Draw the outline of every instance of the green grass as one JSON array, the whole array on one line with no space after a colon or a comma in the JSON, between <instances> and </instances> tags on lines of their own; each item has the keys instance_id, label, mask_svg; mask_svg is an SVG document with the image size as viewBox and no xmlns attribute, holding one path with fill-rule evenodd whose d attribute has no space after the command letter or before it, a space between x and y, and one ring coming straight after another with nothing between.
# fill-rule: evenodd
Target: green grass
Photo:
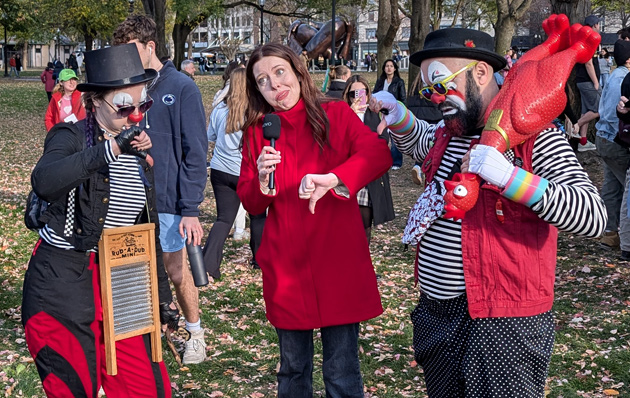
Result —
<instances>
[{"instance_id":1,"label":"green grass","mask_svg":"<svg viewBox=\"0 0 630 398\"><path fill-rule=\"evenodd\" d=\"M630 274L628 264L615 261L616 253L600 252L594 240L560 234L556 288L556 341L548 384L549 397L603 397L605 389L615 389L623 396L630 394L630 354L628 350L628 337L630 333ZM23 227L22 214L31 170L41 153L45 132L43 121L46 105L46 96L41 82L0 79L0 241L0 384L7 396L42 397L43 393L35 367L27 350L20 320L21 286L29 256L37 236ZM248 268L249 249L247 244L228 239L222 269L224 277L199 290L203 322L206 332L209 360L199 365L178 369L169 351L164 353L176 397L275 397L275 373L279 358L275 331L265 318L261 274ZM371 248L376 271L383 276L379 282L385 314L362 324L360 336L360 357L367 397L425 397L422 373L413 360L411 345L412 333L409 316L419 296L413 285L413 251L403 251L400 242L405 217L421 190L408 178L412 162L406 159L404 168L390 174L397 218L392 222L374 229ZM213 94L223 85L219 75L197 77L208 113ZM202 207L202 222L207 233L216 218L216 208L209 183ZM321 340L316 336L315 397L325 396L321 373ZM601 166L593 162L587 169L597 183ZM319 86L323 80L323 73L314 76ZM373 74L365 74L373 84L376 78ZM182 341L175 342L181 350Z\"/></svg>"}]
</instances>

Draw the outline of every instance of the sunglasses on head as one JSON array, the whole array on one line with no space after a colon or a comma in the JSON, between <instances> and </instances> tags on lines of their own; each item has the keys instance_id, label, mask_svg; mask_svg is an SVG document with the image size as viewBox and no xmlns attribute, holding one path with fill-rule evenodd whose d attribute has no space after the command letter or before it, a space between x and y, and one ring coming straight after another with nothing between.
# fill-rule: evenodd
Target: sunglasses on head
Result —
<instances>
[{"instance_id":1,"label":"sunglasses on head","mask_svg":"<svg viewBox=\"0 0 630 398\"><path fill-rule=\"evenodd\" d=\"M431 100L431 96L435 93L442 95L446 95L449 90L446 84L454 79L456 76L470 68L475 66L479 61L473 61L461 69L451 75L440 81L428 86L423 87L420 91L420 94L427 100Z\"/></svg>"},{"instance_id":2,"label":"sunglasses on head","mask_svg":"<svg viewBox=\"0 0 630 398\"><path fill-rule=\"evenodd\" d=\"M128 117L133 114L136 109L142 114L149 110L153 103L153 99L147 96L147 99L143 102L138 104L137 106L133 105L127 105L119 107L116 107L108 102L108 101L104 99L102 100L106 103L115 111L118 118L124 118Z\"/></svg>"}]
</instances>

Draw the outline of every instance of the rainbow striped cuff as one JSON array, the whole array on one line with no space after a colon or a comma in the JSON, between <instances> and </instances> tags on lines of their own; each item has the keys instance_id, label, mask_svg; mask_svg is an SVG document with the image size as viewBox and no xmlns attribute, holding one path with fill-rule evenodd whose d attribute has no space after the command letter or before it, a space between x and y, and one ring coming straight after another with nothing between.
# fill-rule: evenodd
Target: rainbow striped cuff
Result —
<instances>
[{"instance_id":1,"label":"rainbow striped cuff","mask_svg":"<svg viewBox=\"0 0 630 398\"><path fill-rule=\"evenodd\" d=\"M546 179L540 177L526 171L518 167L515 167L510 179L503 190L502 195L518 203L531 207L541 199L549 183Z\"/></svg>"},{"instance_id":2,"label":"rainbow striped cuff","mask_svg":"<svg viewBox=\"0 0 630 398\"><path fill-rule=\"evenodd\" d=\"M404 114L401 120L387 127L394 133L400 135L405 135L411 132L415 124L415 116L406 108L402 102L398 101L398 105L399 109L404 109Z\"/></svg>"}]
</instances>

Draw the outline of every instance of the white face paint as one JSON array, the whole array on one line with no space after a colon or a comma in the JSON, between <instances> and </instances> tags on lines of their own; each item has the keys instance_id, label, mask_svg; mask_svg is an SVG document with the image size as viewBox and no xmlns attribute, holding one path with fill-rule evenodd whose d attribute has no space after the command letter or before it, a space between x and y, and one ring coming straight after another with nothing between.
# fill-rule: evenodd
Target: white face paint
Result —
<instances>
[{"instance_id":1,"label":"white face paint","mask_svg":"<svg viewBox=\"0 0 630 398\"><path fill-rule=\"evenodd\" d=\"M112 103L116 106L120 107L132 105L134 104L133 100L132 95L124 91L119 91L113 96ZM146 88L143 87L141 94L141 97L139 103L145 102L147 95Z\"/></svg>"},{"instance_id":2,"label":"white face paint","mask_svg":"<svg viewBox=\"0 0 630 398\"><path fill-rule=\"evenodd\" d=\"M446 101L439 106L444 116L452 115L456 113L460 110L465 111L467 109L463 95L457 91L450 91L453 90L457 90L457 84L452 80L446 83L446 86L449 90L446 96ZM454 72L441 62L436 60L430 63L428 67L428 83L423 72L422 74L422 78L426 85L430 85L442 81L452 75Z\"/></svg>"}]
</instances>

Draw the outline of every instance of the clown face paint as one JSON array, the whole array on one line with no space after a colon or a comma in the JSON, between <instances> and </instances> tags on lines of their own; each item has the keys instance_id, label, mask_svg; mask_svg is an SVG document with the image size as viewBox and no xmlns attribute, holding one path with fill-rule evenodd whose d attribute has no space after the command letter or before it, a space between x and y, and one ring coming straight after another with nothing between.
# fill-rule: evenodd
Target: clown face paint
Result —
<instances>
[{"instance_id":1,"label":"clown face paint","mask_svg":"<svg viewBox=\"0 0 630 398\"><path fill-rule=\"evenodd\" d=\"M452 136L459 136L467 134L475 130L480 119L483 106L479 88L470 71L466 71L445 83L448 91L445 95L433 94L432 101L438 105L438 109L442 112L446 128ZM441 61L435 60L429 61L427 66L423 61L421 70L423 83L427 86L443 81L451 76L462 67L455 59L442 59Z\"/></svg>"},{"instance_id":2,"label":"clown face paint","mask_svg":"<svg viewBox=\"0 0 630 398\"><path fill-rule=\"evenodd\" d=\"M95 101L96 115L96 119L99 125L107 131L116 134L123 129L137 124L137 119L141 120L141 114L139 114L137 107L148 99L145 83L132 86L126 87L107 93L104 97L102 101ZM129 117L119 117L117 113L118 109L135 105L136 108Z\"/></svg>"}]
</instances>

